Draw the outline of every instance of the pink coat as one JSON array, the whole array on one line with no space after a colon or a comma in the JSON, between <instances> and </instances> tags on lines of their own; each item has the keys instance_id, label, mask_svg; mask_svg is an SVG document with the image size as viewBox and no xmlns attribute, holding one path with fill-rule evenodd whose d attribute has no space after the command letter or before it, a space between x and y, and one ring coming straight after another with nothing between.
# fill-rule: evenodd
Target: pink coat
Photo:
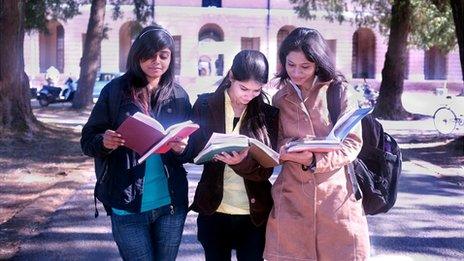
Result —
<instances>
[{"instance_id":1,"label":"pink coat","mask_svg":"<svg viewBox=\"0 0 464 261\"><path fill-rule=\"evenodd\" d=\"M266 239L264 258L268 260L366 260L369 256L370 248L368 228L366 218L363 212L361 200L356 201L350 180L346 170L346 165L355 159L359 152L362 145L361 127L359 125L344 141L341 150L327 153L315 153L316 159L316 171L303 171L300 164L289 162L285 162L272 190L274 205L267 224ZM327 107L326 92L329 83L316 83L304 104L289 83L276 93L273 100L274 106L280 109L279 119L279 147L294 137L302 138L307 135L326 136L332 128ZM342 99L342 113L354 106L349 101L346 87Z\"/></svg>"}]
</instances>

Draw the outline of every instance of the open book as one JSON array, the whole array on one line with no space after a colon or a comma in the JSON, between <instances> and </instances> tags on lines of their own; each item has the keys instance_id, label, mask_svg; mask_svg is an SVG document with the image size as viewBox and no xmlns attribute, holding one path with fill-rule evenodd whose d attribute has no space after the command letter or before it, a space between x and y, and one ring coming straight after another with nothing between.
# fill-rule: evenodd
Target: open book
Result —
<instances>
[{"instance_id":1,"label":"open book","mask_svg":"<svg viewBox=\"0 0 464 261\"><path fill-rule=\"evenodd\" d=\"M161 124L155 119L138 111L134 115L127 117L124 121L118 128L116 132L120 134L125 141L124 147L125 146L135 151L140 157L138 160L139 163L143 162L147 157L154 153L160 154L165 153L170 149L168 143L176 139L177 138L182 139L190 135L199 128L199 125L189 121L182 122L171 126L165 130Z\"/></svg>"},{"instance_id":2,"label":"open book","mask_svg":"<svg viewBox=\"0 0 464 261\"><path fill-rule=\"evenodd\" d=\"M305 138L292 141L286 144L286 148L288 152L298 152L308 150L315 152L327 152L339 149L341 148L341 143L346 137L349 133L364 117L372 112L373 108L359 108L359 109L350 111L344 114L336 123L331 131L327 137L323 138L318 137L314 138Z\"/></svg>"},{"instance_id":3,"label":"open book","mask_svg":"<svg viewBox=\"0 0 464 261\"><path fill-rule=\"evenodd\" d=\"M258 140L239 134L229 134L213 133L202 151L195 157L194 162L196 164L201 164L212 160L215 155L224 152L230 153L234 151L238 152L249 147L250 148L249 153L254 159L260 163L260 165L266 168L273 167L279 165L279 153L270 148L266 145Z\"/></svg>"}]
</instances>

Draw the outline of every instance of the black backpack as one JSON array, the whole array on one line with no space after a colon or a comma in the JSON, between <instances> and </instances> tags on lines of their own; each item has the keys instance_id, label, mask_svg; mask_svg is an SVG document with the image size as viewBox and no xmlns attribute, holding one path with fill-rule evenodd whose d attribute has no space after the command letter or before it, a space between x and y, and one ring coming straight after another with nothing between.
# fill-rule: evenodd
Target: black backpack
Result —
<instances>
[{"instance_id":1,"label":"black backpack","mask_svg":"<svg viewBox=\"0 0 464 261\"><path fill-rule=\"evenodd\" d=\"M401 173L402 165L402 156L400 148L394 138L384 131L382 125L371 114L361 120L363 144L360 152L357 158L348 167L348 169L357 201L362 198L363 209L366 214L373 215L386 212L394 206L396 200L398 181ZM336 122L341 112L341 101L342 87L341 82L333 82L329 87L327 93L327 100L329 113L332 123Z\"/></svg>"}]
</instances>

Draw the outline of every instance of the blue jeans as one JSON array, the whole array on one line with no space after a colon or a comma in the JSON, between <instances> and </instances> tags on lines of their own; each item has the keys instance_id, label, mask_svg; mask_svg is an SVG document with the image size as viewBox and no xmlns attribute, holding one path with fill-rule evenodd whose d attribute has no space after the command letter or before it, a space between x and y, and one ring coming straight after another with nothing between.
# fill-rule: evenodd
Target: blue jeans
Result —
<instances>
[{"instance_id":1,"label":"blue jeans","mask_svg":"<svg viewBox=\"0 0 464 261\"><path fill-rule=\"evenodd\" d=\"M125 215L120 215L112 214L111 216L113 237L118 247L121 257L125 260L175 260L177 255L182 236L183 229L187 213L186 209L171 209L170 204L156 209L137 214Z\"/></svg>"}]
</instances>

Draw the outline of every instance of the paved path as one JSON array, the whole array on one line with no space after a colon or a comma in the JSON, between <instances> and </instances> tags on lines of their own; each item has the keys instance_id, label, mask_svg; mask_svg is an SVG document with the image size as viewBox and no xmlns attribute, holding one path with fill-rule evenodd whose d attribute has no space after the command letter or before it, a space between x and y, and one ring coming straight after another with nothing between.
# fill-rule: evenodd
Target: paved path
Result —
<instances>
[{"instance_id":1,"label":"paved path","mask_svg":"<svg viewBox=\"0 0 464 261\"><path fill-rule=\"evenodd\" d=\"M369 221L374 259L390 258L394 255L399 255L405 259L411 258L415 260L464 259L464 197L463 180L436 177L432 172L407 160L404 164L404 172L401 180L398 201L395 207L389 213L376 216L369 217ZM116 246L112 239L109 218L105 216L94 219L93 214L92 181L79 189L74 196L55 213L39 235L23 243L20 251L14 260L104 260L119 259ZM189 213L185 227L184 234L178 260L203 260L202 249L196 239L196 213ZM199 178L200 167L195 166L189 166L190 201Z\"/></svg>"},{"instance_id":2,"label":"paved path","mask_svg":"<svg viewBox=\"0 0 464 261\"><path fill-rule=\"evenodd\" d=\"M369 221L374 260L464 260L464 175L459 174L452 178L435 176L434 166L418 167L418 163L405 161L397 204L389 213L370 217ZM116 246L112 239L109 218L103 215L96 220L93 216L93 180L78 189L70 199L54 213L47 224L40 229L38 235L23 242L20 251L14 260L119 260ZM204 260L202 249L196 239L196 213L190 212L187 218L178 260ZM408 136L412 134L423 135L435 135L432 119L412 123L406 122L384 122L385 128L394 134ZM409 111L431 115L441 101L428 94L420 95L412 93L403 96L403 103ZM199 177L201 168L190 165L189 169L190 203ZM67 122L71 119L64 119L63 124L75 125L83 121ZM105 213L102 208L99 213Z\"/></svg>"}]
</instances>

